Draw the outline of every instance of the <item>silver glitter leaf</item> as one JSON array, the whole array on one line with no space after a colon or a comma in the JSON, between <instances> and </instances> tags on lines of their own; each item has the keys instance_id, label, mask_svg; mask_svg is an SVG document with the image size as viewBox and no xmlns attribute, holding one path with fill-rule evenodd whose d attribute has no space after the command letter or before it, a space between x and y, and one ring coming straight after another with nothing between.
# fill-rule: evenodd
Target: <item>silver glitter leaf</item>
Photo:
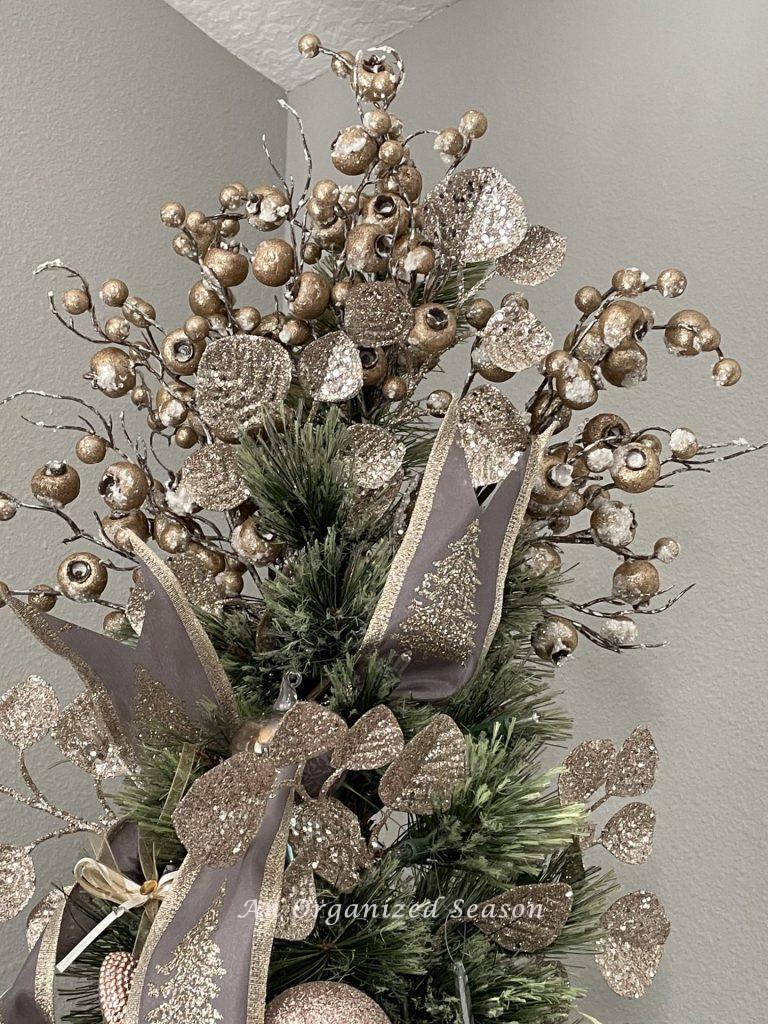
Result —
<instances>
[{"instance_id":1,"label":"silver glitter leaf","mask_svg":"<svg viewBox=\"0 0 768 1024\"><path fill-rule=\"evenodd\" d=\"M587 740L577 745L565 759L558 783L559 797L561 805L585 802L605 781L615 759L616 752L613 742L609 739Z\"/></svg>"},{"instance_id":2,"label":"silver glitter leaf","mask_svg":"<svg viewBox=\"0 0 768 1024\"><path fill-rule=\"evenodd\" d=\"M358 989L340 982L322 981L313 981L292 986L279 994L267 1006L264 1024L390 1024L390 1019L370 997Z\"/></svg>"},{"instance_id":3,"label":"silver glitter leaf","mask_svg":"<svg viewBox=\"0 0 768 1024\"><path fill-rule=\"evenodd\" d=\"M237 441L242 433L256 427L279 406L287 395L291 384L292 366L289 354L278 342L266 337L246 335L220 338L209 343L200 361L197 373L196 400L199 413L217 437L227 441Z\"/></svg>"},{"instance_id":4,"label":"silver glitter leaf","mask_svg":"<svg viewBox=\"0 0 768 1024\"><path fill-rule=\"evenodd\" d=\"M240 505L248 496L248 491L244 484L239 470L237 445L216 441L214 443L201 447L184 461L181 471L182 483L193 501L204 509L215 511L228 511Z\"/></svg>"},{"instance_id":5,"label":"silver glitter leaf","mask_svg":"<svg viewBox=\"0 0 768 1024\"><path fill-rule=\"evenodd\" d=\"M404 343L410 331L413 321L413 309L408 299L392 280L371 282L355 282L345 303L345 330L357 346L364 348L375 348Z\"/></svg>"},{"instance_id":6,"label":"silver glitter leaf","mask_svg":"<svg viewBox=\"0 0 768 1024\"><path fill-rule=\"evenodd\" d=\"M251 752L242 752L234 755L218 765L196 780L174 810L172 820L179 839L194 859L210 867L225 867L235 862L246 852L261 823L275 778L274 763Z\"/></svg>"},{"instance_id":7,"label":"silver glitter leaf","mask_svg":"<svg viewBox=\"0 0 768 1024\"><path fill-rule=\"evenodd\" d=\"M373 424L361 424L350 425L345 432L343 444L343 462L349 475L358 487L365 490L377 490L388 485L401 468L405 453L405 445L397 440L387 429Z\"/></svg>"},{"instance_id":8,"label":"silver glitter leaf","mask_svg":"<svg viewBox=\"0 0 768 1024\"><path fill-rule=\"evenodd\" d=\"M0 922L9 921L19 913L28 903L35 891L36 879L34 864L28 851L7 845L0 845L0 888L2 892L2 900L0 900Z\"/></svg>"},{"instance_id":9,"label":"silver glitter leaf","mask_svg":"<svg viewBox=\"0 0 768 1024\"><path fill-rule=\"evenodd\" d=\"M553 338L549 331L530 310L517 303L511 303L495 312L479 335L483 351L483 356L496 366L509 373L520 372L536 364L546 356L553 347Z\"/></svg>"},{"instance_id":10,"label":"silver glitter leaf","mask_svg":"<svg viewBox=\"0 0 768 1024\"><path fill-rule=\"evenodd\" d=\"M525 420L512 403L497 389L491 386L482 386L472 391L460 402L458 422L459 441L464 452L474 487L497 483L506 478L518 462L528 443L529 431Z\"/></svg>"},{"instance_id":11,"label":"silver glitter leaf","mask_svg":"<svg viewBox=\"0 0 768 1024\"><path fill-rule=\"evenodd\" d=\"M26 929L26 938L28 949L33 949L49 923L66 899L65 895L59 890L52 890L34 905L27 918Z\"/></svg>"},{"instance_id":12,"label":"silver glitter leaf","mask_svg":"<svg viewBox=\"0 0 768 1024\"><path fill-rule=\"evenodd\" d=\"M117 750L110 742L93 698L89 693L83 692L63 709L51 735L64 756L82 771L101 779L111 778L126 773L127 769Z\"/></svg>"},{"instance_id":13,"label":"silver glitter leaf","mask_svg":"<svg viewBox=\"0 0 768 1024\"><path fill-rule=\"evenodd\" d=\"M24 749L34 744L47 734L56 723L59 712L59 705L54 689L37 675L30 675L27 679L8 690L0 699L0 737L19 749Z\"/></svg>"},{"instance_id":14,"label":"silver glitter leaf","mask_svg":"<svg viewBox=\"0 0 768 1024\"><path fill-rule=\"evenodd\" d=\"M370 865L370 856L361 832L359 820L352 811L335 798L331 797L325 799L303 801L291 824L291 844L299 857L308 861L316 873L342 892L352 891L358 883L360 870Z\"/></svg>"},{"instance_id":15,"label":"silver glitter leaf","mask_svg":"<svg viewBox=\"0 0 768 1024\"><path fill-rule=\"evenodd\" d=\"M647 804L639 802L632 802L624 807L609 819L602 831L599 841L609 852L619 860L628 864L640 864L647 860L652 852L656 817L653 808Z\"/></svg>"},{"instance_id":16,"label":"silver glitter leaf","mask_svg":"<svg viewBox=\"0 0 768 1024\"><path fill-rule=\"evenodd\" d=\"M607 795L624 797L640 795L654 786L659 758L651 733L646 727L638 727L633 731L620 750L607 779L606 788Z\"/></svg>"},{"instance_id":17,"label":"silver glitter leaf","mask_svg":"<svg viewBox=\"0 0 768 1024\"><path fill-rule=\"evenodd\" d=\"M299 378L304 389L315 401L340 402L357 395L363 385L362 365L358 349L348 335L341 331L328 334L312 342L302 350L298 365Z\"/></svg>"},{"instance_id":18,"label":"silver glitter leaf","mask_svg":"<svg viewBox=\"0 0 768 1024\"><path fill-rule=\"evenodd\" d=\"M383 767L388 764L404 750L404 739L402 731L393 712L383 704L366 712L348 731L337 746L333 754L332 761L335 767L342 769L357 770L371 770Z\"/></svg>"},{"instance_id":19,"label":"silver glitter leaf","mask_svg":"<svg viewBox=\"0 0 768 1024\"><path fill-rule=\"evenodd\" d=\"M334 748L346 731L346 725L339 715L313 701L299 701L286 713L269 744L268 751L270 759L281 765L302 764Z\"/></svg>"},{"instance_id":20,"label":"silver glitter leaf","mask_svg":"<svg viewBox=\"0 0 768 1024\"><path fill-rule=\"evenodd\" d=\"M498 259L522 242L528 226L522 199L516 188L495 168L477 168L458 172L442 180L427 196L423 204L424 236L437 245L443 255L463 263Z\"/></svg>"},{"instance_id":21,"label":"silver glitter leaf","mask_svg":"<svg viewBox=\"0 0 768 1024\"><path fill-rule=\"evenodd\" d=\"M552 277L561 267L566 255L566 241L565 237L546 227L539 225L531 225L519 245L497 261L497 270L501 275L514 283L527 286L535 286Z\"/></svg>"},{"instance_id":22,"label":"silver glitter leaf","mask_svg":"<svg viewBox=\"0 0 768 1024\"><path fill-rule=\"evenodd\" d=\"M192 552L185 552L169 556L167 563L179 581L190 603L201 610L213 615L220 614L223 602L215 581L215 577L197 557Z\"/></svg>"},{"instance_id":23,"label":"silver glitter leaf","mask_svg":"<svg viewBox=\"0 0 768 1024\"><path fill-rule=\"evenodd\" d=\"M453 787L464 778L466 773L465 743L462 733L450 717L440 714L412 738L401 754L395 759L382 777L379 787L380 798L388 808L418 814L432 814L436 809L449 807Z\"/></svg>"},{"instance_id":24,"label":"silver glitter leaf","mask_svg":"<svg viewBox=\"0 0 768 1024\"><path fill-rule=\"evenodd\" d=\"M473 921L478 928L505 949L531 952L551 946L561 933L568 919L573 903L573 890L566 883L545 883L514 887L479 906Z\"/></svg>"},{"instance_id":25,"label":"silver glitter leaf","mask_svg":"<svg viewBox=\"0 0 768 1024\"><path fill-rule=\"evenodd\" d=\"M275 934L275 938L293 941L301 941L309 936L314 928L319 910L313 870L310 864L301 859L294 859L287 867L284 873Z\"/></svg>"},{"instance_id":26,"label":"silver glitter leaf","mask_svg":"<svg viewBox=\"0 0 768 1024\"><path fill-rule=\"evenodd\" d=\"M619 995L629 998L640 998L647 991L657 971L670 930L670 923L658 898L652 893L642 890L627 894L615 902L602 916L601 923L607 934L597 941L596 961L608 985Z\"/></svg>"}]
</instances>

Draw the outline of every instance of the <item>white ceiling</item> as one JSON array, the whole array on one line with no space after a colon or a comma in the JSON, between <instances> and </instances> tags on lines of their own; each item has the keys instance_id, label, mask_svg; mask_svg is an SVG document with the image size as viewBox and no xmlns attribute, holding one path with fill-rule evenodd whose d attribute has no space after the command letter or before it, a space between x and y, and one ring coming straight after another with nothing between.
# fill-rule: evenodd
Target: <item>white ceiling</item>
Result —
<instances>
[{"instance_id":1,"label":"white ceiling","mask_svg":"<svg viewBox=\"0 0 768 1024\"><path fill-rule=\"evenodd\" d=\"M296 48L297 39L305 32L315 32L329 48L352 50L383 43L397 33L452 5L457 0L166 0L170 5L230 52L287 90L310 80L328 68L328 58L320 56L312 60L300 58Z\"/></svg>"}]
</instances>

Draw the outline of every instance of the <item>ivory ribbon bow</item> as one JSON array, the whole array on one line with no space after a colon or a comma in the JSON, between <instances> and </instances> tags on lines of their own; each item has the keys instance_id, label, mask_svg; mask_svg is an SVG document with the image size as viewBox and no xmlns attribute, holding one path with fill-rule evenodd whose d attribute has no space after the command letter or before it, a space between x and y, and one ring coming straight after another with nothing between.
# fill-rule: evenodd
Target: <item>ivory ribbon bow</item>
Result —
<instances>
[{"instance_id":1,"label":"ivory ribbon bow","mask_svg":"<svg viewBox=\"0 0 768 1024\"><path fill-rule=\"evenodd\" d=\"M115 921L128 911L145 906L153 901L161 901L170 893L178 871L167 872L158 880L152 878L140 884L123 875L120 871L93 858L83 858L75 864L74 872L76 883L86 892L95 898L118 904L116 908L101 921L56 965L57 973L64 973L73 962Z\"/></svg>"}]
</instances>

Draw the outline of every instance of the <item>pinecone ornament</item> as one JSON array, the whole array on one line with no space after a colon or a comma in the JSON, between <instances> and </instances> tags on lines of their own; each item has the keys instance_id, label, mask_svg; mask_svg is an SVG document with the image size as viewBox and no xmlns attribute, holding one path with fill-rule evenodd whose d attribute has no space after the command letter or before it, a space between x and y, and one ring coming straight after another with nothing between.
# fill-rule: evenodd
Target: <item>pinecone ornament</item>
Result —
<instances>
[{"instance_id":1,"label":"pinecone ornament","mask_svg":"<svg viewBox=\"0 0 768 1024\"><path fill-rule=\"evenodd\" d=\"M99 974L99 998L104 1024L123 1024L124 1014L137 962L133 955L127 952L113 952L106 956L101 966Z\"/></svg>"}]
</instances>

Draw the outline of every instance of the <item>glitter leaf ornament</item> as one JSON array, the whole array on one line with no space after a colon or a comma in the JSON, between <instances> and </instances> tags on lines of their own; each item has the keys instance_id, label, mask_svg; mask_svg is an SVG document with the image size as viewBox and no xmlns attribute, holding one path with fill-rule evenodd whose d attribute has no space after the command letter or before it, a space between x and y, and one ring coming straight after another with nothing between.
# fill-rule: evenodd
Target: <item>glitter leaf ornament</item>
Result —
<instances>
[{"instance_id":1,"label":"glitter leaf ornament","mask_svg":"<svg viewBox=\"0 0 768 1024\"><path fill-rule=\"evenodd\" d=\"M497 389L491 386L483 386L471 391L459 404L459 439L467 461L474 487L498 483L508 475L517 463L528 442L529 432L525 420L512 403Z\"/></svg>"},{"instance_id":2,"label":"glitter leaf ornament","mask_svg":"<svg viewBox=\"0 0 768 1024\"><path fill-rule=\"evenodd\" d=\"M561 933L568 919L573 903L573 890L565 883L547 883L514 887L491 900L481 904L472 920L480 930L505 949L531 952L551 946Z\"/></svg>"},{"instance_id":3,"label":"glitter leaf ornament","mask_svg":"<svg viewBox=\"0 0 768 1024\"><path fill-rule=\"evenodd\" d=\"M137 962L130 952L111 952L104 958L99 973L99 1001L104 1024L123 1024L125 1011Z\"/></svg>"},{"instance_id":4,"label":"glitter leaf ornament","mask_svg":"<svg viewBox=\"0 0 768 1024\"><path fill-rule=\"evenodd\" d=\"M609 739L587 740L577 745L565 759L558 783L559 798L561 805L585 802L605 781L614 762L616 752L613 742Z\"/></svg>"},{"instance_id":5,"label":"glitter leaf ornament","mask_svg":"<svg viewBox=\"0 0 768 1024\"><path fill-rule=\"evenodd\" d=\"M19 749L24 749L39 741L55 726L59 711L58 701L54 691L40 676L30 675L27 679L8 690L0 699L0 737Z\"/></svg>"},{"instance_id":6,"label":"glitter leaf ornament","mask_svg":"<svg viewBox=\"0 0 768 1024\"><path fill-rule=\"evenodd\" d=\"M384 347L405 342L413 322L413 309L410 302L393 281L355 282L345 303L345 329L350 338L361 348L371 348Z\"/></svg>"},{"instance_id":7,"label":"glitter leaf ornament","mask_svg":"<svg viewBox=\"0 0 768 1024\"><path fill-rule=\"evenodd\" d=\"M484 357L494 365L509 373L516 373L525 370L541 361L553 347L553 338L548 329L527 309L521 304L513 302L495 312L479 335L481 341Z\"/></svg>"},{"instance_id":8,"label":"glitter leaf ornament","mask_svg":"<svg viewBox=\"0 0 768 1024\"><path fill-rule=\"evenodd\" d=\"M262 820L275 776L274 766L270 761L250 752L237 753L195 781L173 812L172 819L176 833L192 858L210 867L224 867L233 863L244 854L257 832Z\"/></svg>"},{"instance_id":9,"label":"glitter leaf ornament","mask_svg":"<svg viewBox=\"0 0 768 1024\"><path fill-rule=\"evenodd\" d=\"M312 933L319 911L313 869L309 863L301 859L294 859L284 871L275 937L291 941L301 941Z\"/></svg>"},{"instance_id":10,"label":"glitter leaf ornament","mask_svg":"<svg viewBox=\"0 0 768 1024\"><path fill-rule=\"evenodd\" d=\"M409 742L401 754L394 760L381 779L379 787L380 798L388 808L418 814L432 814L437 807L448 808L453 787L465 777L466 769L465 745L463 735L452 719L445 715L439 714Z\"/></svg>"},{"instance_id":11,"label":"glitter leaf ornament","mask_svg":"<svg viewBox=\"0 0 768 1024\"><path fill-rule=\"evenodd\" d=\"M101 779L111 778L126 773L126 768L117 750L110 742L107 736L93 698L89 693L83 692L63 709L56 725L51 734L62 754L79 769Z\"/></svg>"},{"instance_id":12,"label":"glitter leaf ornament","mask_svg":"<svg viewBox=\"0 0 768 1024\"><path fill-rule=\"evenodd\" d=\"M19 913L28 903L35 891L36 877L33 861L28 851L4 844L0 848L0 888L2 892L0 903L0 922L9 921Z\"/></svg>"},{"instance_id":13,"label":"glitter leaf ornament","mask_svg":"<svg viewBox=\"0 0 768 1024\"><path fill-rule=\"evenodd\" d=\"M342 892L352 891L358 883L360 870L370 865L370 857L361 832L360 823L356 815L337 799L330 797L325 799L304 801L299 808L291 824L291 843L298 857L307 861L318 875Z\"/></svg>"},{"instance_id":14,"label":"glitter leaf ornament","mask_svg":"<svg viewBox=\"0 0 768 1024\"><path fill-rule=\"evenodd\" d=\"M640 795L654 786L659 758L651 733L646 727L637 727L625 742L617 755L606 782L607 795L624 797Z\"/></svg>"},{"instance_id":15,"label":"glitter leaf ornament","mask_svg":"<svg viewBox=\"0 0 768 1024\"><path fill-rule=\"evenodd\" d=\"M343 444L343 462L350 477L362 490L377 490L388 485L401 468L405 452L405 445L399 441L387 430L374 424L354 424L347 428Z\"/></svg>"},{"instance_id":16,"label":"glitter leaf ornament","mask_svg":"<svg viewBox=\"0 0 768 1024\"><path fill-rule=\"evenodd\" d=\"M388 764L404 750L404 739L402 731L393 712L387 706L382 705L372 709L363 715L348 731L334 751L332 761L336 768L354 770L371 770L383 767Z\"/></svg>"},{"instance_id":17,"label":"glitter leaf ornament","mask_svg":"<svg viewBox=\"0 0 768 1024\"><path fill-rule=\"evenodd\" d=\"M314 981L294 986L281 993L270 1002L266 1010L265 1024L390 1024L390 1019L378 1005L366 994L348 985L338 982Z\"/></svg>"},{"instance_id":18,"label":"glitter leaf ornament","mask_svg":"<svg viewBox=\"0 0 768 1024\"><path fill-rule=\"evenodd\" d=\"M646 993L657 971L670 930L670 923L658 898L652 893L641 890L622 896L602 916L601 923L607 934L597 941L596 961L607 983L618 995L628 998L639 998Z\"/></svg>"},{"instance_id":19,"label":"glitter leaf ornament","mask_svg":"<svg viewBox=\"0 0 768 1024\"><path fill-rule=\"evenodd\" d=\"M236 441L245 432L257 426L279 406L287 395L291 384L292 366L289 354L278 342L264 336L237 335L219 339L209 343L200 361L197 373L196 400L200 415L221 440Z\"/></svg>"},{"instance_id":20,"label":"glitter leaf ornament","mask_svg":"<svg viewBox=\"0 0 768 1024\"><path fill-rule=\"evenodd\" d=\"M535 286L549 279L560 269L566 254L566 241L565 237L546 227L539 225L530 225L520 244L497 261L497 269L501 276L517 284L527 286Z\"/></svg>"},{"instance_id":21,"label":"glitter leaf ornament","mask_svg":"<svg viewBox=\"0 0 768 1024\"><path fill-rule=\"evenodd\" d=\"M337 714L314 702L300 700L285 715L270 742L268 750L270 759L280 765L301 764L334 748L346 731L346 724Z\"/></svg>"},{"instance_id":22,"label":"glitter leaf ornament","mask_svg":"<svg viewBox=\"0 0 768 1024\"><path fill-rule=\"evenodd\" d=\"M498 259L522 242L528 226L522 199L516 188L495 168L478 168L456 172L440 182L427 196L423 204L424 236L435 244L444 256L466 263Z\"/></svg>"},{"instance_id":23,"label":"glitter leaf ornament","mask_svg":"<svg viewBox=\"0 0 768 1024\"><path fill-rule=\"evenodd\" d=\"M190 552L185 552L169 556L167 563L180 583L189 602L195 607L210 614L217 615L221 613L222 603L221 595L217 587L214 574L210 572L200 559Z\"/></svg>"},{"instance_id":24,"label":"glitter leaf ornament","mask_svg":"<svg viewBox=\"0 0 768 1024\"><path fill-rule=\"evenodd\" d=\"M193 501L204 509L221 512L230 510L241 504L248 497L248 492L244 485L239 471L237 446L217 441L199 449L185 460L181 472L182 482Z\"/></svg>"},{"instance_id":25,"label":"glitter leaf ornament","mask_svg":"<svg viewBox=\"0 0 768 1024\"><path fill-rule=\"evenodd\" d=\"M611 854L624 863L633 864L640 864L647 860L652 852L656 817L653 808L647 804L639 802L633 802L624 807L609 819L602 831L599 841Z\"/></svg>"},{"instance_id":26,"label":"glitter leaf ornament","mask_svg":"<svg viewBox=\"0 0 768 1024\"><path fill-rule=\"evenodd\" d=\"M326 335L312 342L303 349L299 358L298 369L299 377L303 387L316 401L333 402L340 402L355 396L361 390L363 383L362 363L357 347L347 334L340 330Z\"/></svg>"}]
</instances>

